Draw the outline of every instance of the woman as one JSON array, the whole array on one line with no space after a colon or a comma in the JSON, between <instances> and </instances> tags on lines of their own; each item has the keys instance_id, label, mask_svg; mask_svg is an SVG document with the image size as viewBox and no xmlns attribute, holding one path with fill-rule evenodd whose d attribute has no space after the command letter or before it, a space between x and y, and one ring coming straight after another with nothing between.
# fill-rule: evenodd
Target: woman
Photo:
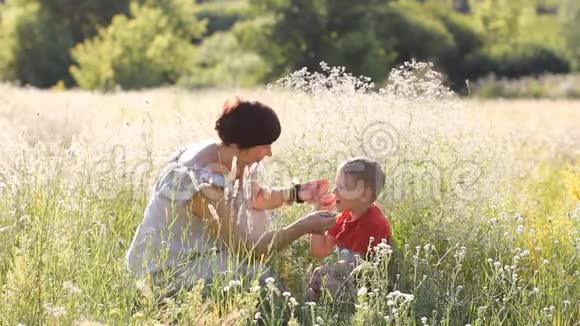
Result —
<instances>
[{"instance_id":1,"label":"woman","mask_svg":"<svg viewBox=\"0 0 580 326\"><path fill-rule=\"evenodd\" d=\"M328 181L315 181L300 185L267 189L259 186L255 182L248 172L249 167L272 155L271 145L280 137L281 127L277 115L270 107L260 102L243 100L237 98L226 102L215 124L220 141L196 144L178 152L165 168L156 185L127 255L127 267L141 278L148 277L153 284L162 288L165 295L170 295L182 288L190 287L201 279L211 283L213 278L225 272L233 272L253 278L259 277L262 273L255 270L258 265L255 258L283 249L303 235L311 233L321 234L334 225L334 213L327 211L314 212L298 219L293 223L277 231L268 230L269 216L266 210L297 202L318 202L328 190Z\"/></svg>"}]
</instances>

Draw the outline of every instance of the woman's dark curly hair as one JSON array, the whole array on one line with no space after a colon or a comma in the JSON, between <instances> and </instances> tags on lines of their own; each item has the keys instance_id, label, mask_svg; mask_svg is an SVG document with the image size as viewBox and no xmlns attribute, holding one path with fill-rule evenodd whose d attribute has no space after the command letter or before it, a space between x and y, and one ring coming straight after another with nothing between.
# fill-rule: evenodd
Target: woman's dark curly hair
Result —
<instances>
[{"instance_id":1,"label":"woman's dark curly hair","mask_svg":"<svg viewBox=\"0 0 580 326\"><path fill-rule=\"evenodd\" d=\"M215 128L221 141L226 145L235 144L241 149L247 149L255 146L271 144L277 140L281 133L281 127L280 122L276 114L271 107L261 102L253 100L244 100L237 97L232 99L228 99L224 105L222 112L215 122Z\"/></svg>"}]
</instances>

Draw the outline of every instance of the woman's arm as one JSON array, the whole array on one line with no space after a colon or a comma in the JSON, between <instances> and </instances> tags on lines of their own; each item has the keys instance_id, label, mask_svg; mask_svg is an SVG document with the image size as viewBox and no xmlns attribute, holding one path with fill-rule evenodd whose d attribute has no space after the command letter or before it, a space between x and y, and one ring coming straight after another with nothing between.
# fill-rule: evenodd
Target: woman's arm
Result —
<instances>
[{"instance_id":1,"label":"woman's arm","mask_svg":"<svg viewBox=\"0 0 580 326\"><path fill-rule=\"evenodd\" d=\"M211 186L201 190L200 195L193 198L190 208L193 214L203 218L209 228L215 236L225 242L231 249L238 250L246 250L259 255L271 253L285 248L290 244L305 234L310 233L322 233L334 225L335 221L334 219L335 213L327 211L318 211L307 215L297 220L291 224L279 230L274 230L268 231L263 234L257 239L253 238L246 229L242 227L238 227L236 212L232 202L224 199L223 192L220 188Z\"/></svg>"},{"instance_id":2,"label":"woman's arm","mask_svg":"<svg viewBox=\"0 0 580 326\"><path fill-rule=\"evenodd\" d=\"M291 202L294 196L292 193L295 189L291 186L286 187L276 187L272 188L262 187L257 187L255 191L254 197L252 199L252 205L254 209L262 210L278 208L287 203Z\"/></svg>"},{"instance_id":3,"label":"woman's arm","mask_svg":"<svg viewBox=\"0 0 580 326\"><path fill-rule=\"evenodd\" d=\"M327 180L318 180L305 183L300 186L298 193L295 193L295 186L281 187L275 187L271 188L258 186L254 187L254 195L252 199L253 208L262 210L269 209L278 208L286 203L290 203L298 197L299 200L310 203L318 203L323 197L328 195L328 187L330 182Z\"/></svg>"}]
</instances>

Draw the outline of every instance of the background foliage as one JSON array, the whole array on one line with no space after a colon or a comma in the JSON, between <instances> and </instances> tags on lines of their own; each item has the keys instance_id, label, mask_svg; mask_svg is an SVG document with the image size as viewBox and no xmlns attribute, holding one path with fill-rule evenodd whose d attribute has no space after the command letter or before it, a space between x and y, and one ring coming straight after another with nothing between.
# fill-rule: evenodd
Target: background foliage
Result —
<instances>
[{"instance_id":1,"label":"background foliage","mask_svg":"<svg viewBox=\"0 0 580 326\"><path fill-rule=\"evenodd\" d=\"M305 67L315 71L323 60L331 65L348 67L349 71L371 77L378 84L384 83L389 70L411 59L433 62L438 70L444 73L448 86L465 95L468 91L466 80L473 82L490 76L509 79L553 73L561 74L580 69L580 4L574 0L483 0L479 1L417 0L363 0L354 2L345 0L250 0L228 1L162 0L81 1L62 0L7 0L0 8L0 80L46 88L56 84L91 89L110 90L116 87L131 89L176 84L192 87L246 87L267 83L288 73Z\"/></svg>"}]
</instances>

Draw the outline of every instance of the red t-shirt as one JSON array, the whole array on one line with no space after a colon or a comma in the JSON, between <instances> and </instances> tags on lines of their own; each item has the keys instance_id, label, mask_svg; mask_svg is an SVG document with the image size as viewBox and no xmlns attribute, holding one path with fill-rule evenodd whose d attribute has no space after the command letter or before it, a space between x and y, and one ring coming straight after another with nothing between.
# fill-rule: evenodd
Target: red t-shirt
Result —
<instances>
[{"instance_id":1,"label":"red t-shirt","mask_svg":"<svg viewBox=\"0 0 580 326\"><path fill-rule=\"evenodd\" d=\"M351 222L352 213L349 211L345 211L338 216L335 226L328 230L328 235L334 238L339 248L347 249L365 256L369 245L370 237L374 238L370 247L371 249L380 243L382 239L387 239L388 244L391 244L391 228L387 219L379 207L374 203L364 214L355 220Z\"/></svg>"}]
</instances>

